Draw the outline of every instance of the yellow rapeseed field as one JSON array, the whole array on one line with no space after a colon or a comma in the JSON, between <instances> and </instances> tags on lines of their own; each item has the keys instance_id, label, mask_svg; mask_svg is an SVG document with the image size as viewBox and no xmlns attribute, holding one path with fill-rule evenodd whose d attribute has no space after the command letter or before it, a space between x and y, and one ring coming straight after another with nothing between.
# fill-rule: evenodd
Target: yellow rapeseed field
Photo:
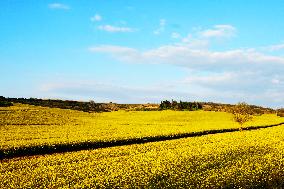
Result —
<instances>
[{"instance_id":1,"label":"yellow rapeseed field","mask_svg":"<svg viewBox=\"0 0 284 189\"><path fill-rule=\"evenodd\" d=\"M251 131L247 131L209 135L161 142L149 143L141 145L133 145L68 153L5 160L0 163L0 178L1 188L226 188L283 188L284 180L284 128L280 125L279 127L269 128Z\"/></svg>"},{"instance_id":2,"label":"yellow rapeseed field","mask_svg":"<svg viewBox=\"0 0 284 189\"><path fill-rule=\"evenodd\" d=\"M232 128L238 128L239 126L233 119L231 114L223 112L189 111L153 111L149 112L137 111L132 111L128 112L124 111L97 113L88 113L71 110L67 110L26 105L16 104L18 105L7 108L0 108L0 149L11 149L23 146L35 146L45 144L70 143L84 141L111 141L121 139L137 138L141 137L150 136L168 135L180 133L184 133L208 130ZM254 117L252 121L248 122L245 126L276 124L284 121L284 118L277 117L276 115L263 115Z\"/></svg>"},{"instance_id":3,"label":"yellow rapeseed field","mask_svg":"<svg viewBox=\"0 0 284 189\"><path fill-rule=\"evenodd\" d=\"M248 131L242 131L230 133L215 134L158 142L128 145L124 146L45 155L30 156L18 158L0 160L0 188L115 188L262 188L284 188L284 125L275 127ZM123 111L99 113L86 113L77 111L48 108L17 104L7 108L0 108L0 149L11 150L27 146L35 146L88 141L114 141L120 139L127 139L151 136L167 135L227 128L239 128L238 124L234 122L231 114L222 112L191 111L173 111L129 112ZM270 114L255 117L244 126L250 126L276 124L284 121L284 119Z\"/></svg>"}]
</instances>

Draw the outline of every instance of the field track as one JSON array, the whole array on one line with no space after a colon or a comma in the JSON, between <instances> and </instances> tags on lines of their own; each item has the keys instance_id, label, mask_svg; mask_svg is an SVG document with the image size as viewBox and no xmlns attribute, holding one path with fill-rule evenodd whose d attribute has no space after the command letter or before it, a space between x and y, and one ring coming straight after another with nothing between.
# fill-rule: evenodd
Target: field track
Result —
<instances>
[{"instance_id":1,"label":"field track","mask_svg":"<svg viewBox=\"0 0 284 189\"><path fill-rule=\"evenodd\" d=\"M11 150L0 150L0 160L10 159L12 158L30 156L50 154L68 152L72 152L77 151L103 148L120 146L136 144L142 144L150 142L156 142L170 140L185 138L190 137L194 137L212 134L236 132L241 130L238 128L231 128L229 129L221 129L201 131L169 135L164 135L144 137L139 138L125 139L109 141L88 141L66 144L60 144L46 145L26 147L21 147ZM242 128L243 131L247 131L259 129L272 127L279 126L284 124L284 122L280 122L282 123L269 125L259 126L251 126Z\"/></svg>"}]
</instances>

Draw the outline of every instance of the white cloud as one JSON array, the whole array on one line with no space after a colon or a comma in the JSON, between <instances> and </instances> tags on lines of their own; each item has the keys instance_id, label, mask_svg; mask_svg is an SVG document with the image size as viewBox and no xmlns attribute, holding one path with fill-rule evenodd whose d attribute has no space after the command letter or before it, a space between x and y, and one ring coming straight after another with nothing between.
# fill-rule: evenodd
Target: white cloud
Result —
<instances>
[{"instance_id":1,"label":"white cloud","mask_svg":"<svg viewBox=\"0 0 284 189\"><path fill-rule=\"evenodd\" d=\"M175 99L186 99L186 96L196 100L232 103L236 103L240 101L245 101L252 104L277 107L284 106L284 98L279 99L284 92L284 77L283 75L284 69L284 58L280 56L274 56L258 52L254 50L241 49L222 51L214 51L206 49L195 49L185 45L170 45L144 51L128 47L112 46L102 46L90 48L93 53L105 53L122 62L151 64L149 63L164 64L169 64L175 66L180 66L185 68L189 71L188 76L178 83L173 83L176 87L172 88L171 95L166 96ZM269 98L269 94L276 99ZM161 91L160 98L164 93ZM144 91L144 95L148 94Z\"/></svg>"},{"instance_id":2,"label":"white cloud","mask_svg":"<svg viewBox=\"0 0 284 189\"><path fill-rule=\"evenodd\" d=\"M98 14L95 14L94 16L89 19L93 22L97 22L102 20L102 16Z\"/></svg>"},{"instance_id":3,"label":"white cloud","mask_svg":"<svg viewBox=\"0 0 284 189\"><path fill-rule=\"evenodd\" d=\"M184 43L191 47L191 48L200 49L208 48L210 43L215 42L215 43L217 42L212 39L227 39L232 37L236 35L236 28L230 25L216 25L209 29L203 29L202 31L201 27L193 28L194 32L195 33L190 33L185 37L181 37L181 43Z\"/></svg>"},{"instance_id":4,"label":"white cloud","mask_svg":"<svg viewBox=\"0 0 284 189\"><path fill-rule=\"evenodd\" d=\"M274 69L273 66L279 66L283 67L284 61L284 57L272 55L258 51L255 49L236 49L219 51L209 50L210 38L215 37L229 37L234 35L236 30L232 25L215 25L213 29L201 30L196 31L196 34L189 34L185 37L181 38L181 42L176 44L165 45L152 49L141 51L140 50L128 47L107 45L103 45L91 48L92 52L106 53L122 61L146 63L173 64L172 65L182 66L190 69L199 71L208 70L216 70L223 71L255 69L264 68L268 71ZM120 30L109 26L100 29L116 30ZM160 26L164 26L166 22L163 18L160 21ZM179 33L173 33L171 37L180 37Z\"/></svg>"},{"instance_id":5,"label":"white cloud","mask_svg":"<svg viewBox=\"0 0 284 189\"><path fill-rule=\"evenodd\" d=\"M192 34L188 34L186 37L182 38L182 42L185 43L189 43L192 39L193 41L193 37Z\"/></svg>"},{"instance_id":6,"label":"white cloud","mask_svg":"<svg viewBox=\"0 0 284 189\"><path fill-rule=\"evenodd\" d=\"M159 26L160 27L155 30L152 32L156 35L158 35L163 32L164 32L166 24L166 20L164 19L160 19Z\"/></svg>"},{"instance_id":7,"label":"white cloud","mask_svg":"<svg viewBox=\"0 0 284 189\"><path fill-rule=\"evenodd\" d=\"M71 8L69 6L64 4L58 3L51 3L53 4L49 4L48 7L51 9L59 9L68 10Z\"/></svg>"},{"instance_id":8,"label":"white cloud","mask_svg":"<svg viewBox=\"0 0 284 189\"><path fill-rule=\"evenodd\" d=\"M204 30L199 32L199 35L204 38L229 38L234 36L236 31L236 30L233 26L229 25L216 25L211 29Z\"/></svg>"},{"instance_id":9,"label":"white cloud","mask_svg":"<svg viewBox=\"0 0 284 189\"><path fill-rule=\"evenodd\" d=\"M225 72L221 73L215 72L208 72L204 74L193 72L186 78L182 82L185 88L201 91L207 91L208 94L203 97L208 98L218 99L224 102L237 103L235 102L245 101L252 104L274 107L279 107L284 105L284 100L279 94L284 94L284 87L283 83L281 84L280 78L271 80L271 78L276 74L272 73L268 73L264 70L255 70L257 71L238 72L240 71L232 72ZM270 98L274 96L276 98Z\"/></svg>"},{"instance_id":10,"label":"white cloud","mask_svg":"<svg viewBox=\"0 0 284 189\"><path fill-rule=\"evenodd\" d=\"M108 53L112 56L121 61L132 62L134 58L138 60L142 58L138 51L132 48L124 47L109 45L102 45L100 46L90 47L89 50L90 52L97 53Z\"/></svg>"},{"instance_id":11,"label":"white cloud","mask_svg":"<svg viewBox=\"0 0 284 189\"><path fill-rule=\"evenodd\" d=\"M102 46L97 46L89 48L90 51L95 52L101 52L105 53L106 52L110 53L114 55L119 55L123 56L125 54L133 54L133 53L137 54L138 52L138 51L132 48L126 47L117 46L109 45L100 45Z\"/></svg>"},{"instance_id":12,"label":"white cloud","mask_svg":"<svg viewBox=\"0 0 284 189\"><path fill-rule=\"evenodd\" d=\"M195 49L190 46L186 45L173 45L161 46L157 48L144 51L140 51L137 49L127 47L104 45L105 46L92 47L92 52L96 52L105 53L113 56L121 60L126 60L129 62L156 63L165 64L169 64L186 67L190 69L199 70L244 70L256 68L257 69L272 66L281 66L284 70L284 58L279 56L266 55L256 51L243 49L230 50L226 51L212 51L205 49ZM137 56L139 58L137 61Z\"/></svg>"},{"instance_id":13,"label":"white cloud","mask_svg":"<svg viewBox=\"0 0 284 189\"><path fill-rule=\"evenodd\" d=\"M175 96L179 96L185 99L190 93L180 91L176 91L172 88L170 88L166 85L162 84L149 86L140 86L116 85L105 82L93 81L86 81L82 80L70 81L62 80L64 81L51 82L45 83L40 86L40 92L50 96L53 96L70 99L74 98L82 100L82 99L87 100L93 99L97 102L111 102L109 101L120 103L143 103L152 102L159 103L163 99L170 99Z\"/></svg>"},{"instance_id":14,"label":"white cloud","mask_svg":"<svg viewBox=\"0 0 284 189\"><path fill-rule=\"evenodd\" d=\"M179 33L175 32L174 31L171 35L171 38L175 39L179 39L181 36Z\"/></svg>"},{"instance_id":15,"label":"white cloud","mask_svg":"<svg viewBox=\"0 0 284 189\"><path fill-rule=\"evenodd\" d=\"M260 71L256 72L246 71L241 72L239 71L232 71L230 72L206 72L206 74L191 73L191 75L186 78L185 78L183 82L190 85L190 86L195 85L201 86L206 88L210 88L221 91L241 91L249 93L254 91L255 92L262 88L269 88L271 85L271 80L270 76L266 75L265 72Z\"/></svg>"},{"instance_id":16,"label":"white cloud","mask_svg":"<svg viewBox=\"0 0 284 189\"><path fill-rule=\"evenodd\" d=\"M243 101L253 104L274 107L279 107L284 104L284 99L282 98L284 94L284 86L276 87L272 85L270 76L260 72L249 72L245 73L239 72L208 73L201 75L192 72L185 78L181 80L167 80L167 82L162 83L153 81L151 85L141 86L133 86L126 84L116 84L105 81L82 80L78 79L72 81L72 79L49 81L40 86L40 92L46 96L53 96L58 98L71 99L88 100L92 99L98 102L104 102L133 103L142 103L153 102L158 103L164 99L169 99L197 101L208 101L228 103L235 103Z\"/></svg>"},{"instance_id":17,"label":"white cloud","mask_svg":"<svg viewBox=\"0 0 284 189\"><path fill-rule=\"evenodd\" d=\"M186 37L182 37L181 40L181 45L186 46L189 48L194 49L207 49L209 45L209 40L196 37L194 37L194 35L189 33Z\"/></svg>"},{"instance_id":18,"label":"white cloud","mask_svg":"<svg viewBox=\"0 0 284 189\"><path fill-rule=\"evenodd\" d=\"M134 32L135 30L135 29L127 27L120 27L109 25L101 25L97 27L99 28L97 29L113 33L118 32Z\"/></svg>"},{"instance_id":19,"label":"white cloud","mask_svg":"<svg viewBox=\"0 0 284 189\"><path fill-rule=\"evenodd\" d=\"M271 82L273 84L279 84L280 82L280 80L278 79L272 79Z\"/></svg>"},{"instance_id":20,"label":"white cloud","mask_svg":"<svg viewBox=\"0 0 284 189\"><path fill-rule=\"evenodd\" d=\"M237 30L232 26L228 25L217 25L213 27L216 31L212 29L204 30L198 30L196 34L190 34L185 37L180 37L181 42L176 44L162 45L156 48L141 50L134 48L120 46L106 45L95 46L88 49L94 53L104 53L122 62L132 63L157 64L164 64L182 67L188 75L180 81L172 81L172 83L166 83L176 87L171 87L171 91L167 97L171 97L174 99L183 99L190 96L192 100L212 101L234 103L241 101L245 101L252 104L277 107L284 106L284 99L280 96L284 94L284 76L282 76L284 71L284 57L279 55L273 55L267 51L262 51L257 48L246 49L248 48L224 50L213 50L209 48L212 38L226 38L234 36L236 34L228 32ZM282 45L273 45L274 49L281 49ZM166 92L161 89L160 93ZM146 95L147 90L142 93ZM156 97L160 95L155 93Z\"/></svg>"},{"instance_id":21,"label":"white cloud","mask_svg":"<svg viewBox=\"0 0 284 189\"><path fill-rule=\"evenodd\" d=\"M269 51L274 51L283 50L284 48L284 44L278 44L276 45L272 45L264 48L267 49Z\"/></svg>"},{"instance_id":22,"label":"white cloud","mask_svg":"<svg viewBox=\"0 0 284 189\"><path fill-rule=\"evenodd\" d=\"M232 81L236 78L236 74L231 72L227 72L218 74L217 73L202 75L193 75L189 77L185 78L184 83L190 84L194 84L211 85L218 85L226 83L232 83Z\"/></svg>"}]
</instances>

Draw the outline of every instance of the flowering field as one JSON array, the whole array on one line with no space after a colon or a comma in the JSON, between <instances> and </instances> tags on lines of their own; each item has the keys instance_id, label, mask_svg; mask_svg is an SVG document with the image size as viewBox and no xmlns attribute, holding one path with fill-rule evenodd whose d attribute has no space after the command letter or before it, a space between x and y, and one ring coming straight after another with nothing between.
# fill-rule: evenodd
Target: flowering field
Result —
<instances>
[{"instance_id":1,"label":"flowering field","mask_svg":"<svg viewBox=\"0 0 284 189\"><path fill-rule=\"evenodd\" d=\"M88 113L71 110L67 110L26 105L16 104L18 105L7 108L0 108L0 149L12 149L25 146L51 145L61 143L70 143L86 141L110 141L122 139L140 138L150 136L170 135L180 133L186 133L219 129L238 128L239 126L233 119L231 114L223 112L189 111L133 111L128 112L122 111L98 113ZM257 116L251 121L244 126L252 126L276 124L284 121L284 119L271 114L267 115Z\"/></svg>"},{"instance_id":2,"label":"flowering field","mask_svg":"<svg viewBox=\"0 0 284 189\"><path fill-rule=\"evenodd\" d=\"M48 155L42 155L0 160L0 188L226 188L283 188L284 172L284 126L277 126L258 130L216 134L173 140L121 146L91 150L84 150L76 152L59 153ZM219 129L237 128L240 126L234 122L231 115L223 112L185 111L127 112L123 111L103 113L86 113L75 111L38 107L18 104L14 106L0 109L0 149L9 151L22 147L48 145L52 146L56 144L89 141L115 141L121 139L130 139L149 136L172 135L179 133L186 133ZM283 119L274 115L255 116L252 121L246 123L245 127L261 125L277 124L284 121Z\"/></svg>"},{"instance_id":3,"label":"flowering field","mask_svg":"<svg viewBox=\"0 0 284 189\"><path fill-rule=\"evenodd\" d=\"M284 128L280 126L278 127L249 131L209 135L162 142L149 143L141 145L133 145L68 153L57 154L25 158L20 158L2 161L0 164L0 180L2 188L119 188L221 188L225 187L232 188L283 188L284 172Z\"/></svg>"}]
</instances>

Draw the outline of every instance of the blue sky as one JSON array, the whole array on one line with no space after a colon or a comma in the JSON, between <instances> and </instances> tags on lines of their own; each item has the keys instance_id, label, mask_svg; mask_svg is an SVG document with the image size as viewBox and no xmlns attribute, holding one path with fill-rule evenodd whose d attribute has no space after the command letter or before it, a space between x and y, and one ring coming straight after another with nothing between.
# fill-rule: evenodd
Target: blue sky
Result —
<instances>
[{"instance_id":1,"label":"blue sky","mask_svg":"<svg viewBox=\"0 0 284 189\"><path fill-rule=\"evenodd\" d=\"M271 107L284 107L284 22L284 1L278 0L265 1L253 0L248 1L236 0L229 1L221 0L179 0L175 1L155 0L128 0L44 1L32 0L26 1L6 0L0 2L0 95L11 97L21 97L54 98L80 100L93 100L97 102L139 103L158 102L165 99L170 99L194 101L208 101L228 103L246 102L253 104Z\"/></svg>"}]
</instances>

